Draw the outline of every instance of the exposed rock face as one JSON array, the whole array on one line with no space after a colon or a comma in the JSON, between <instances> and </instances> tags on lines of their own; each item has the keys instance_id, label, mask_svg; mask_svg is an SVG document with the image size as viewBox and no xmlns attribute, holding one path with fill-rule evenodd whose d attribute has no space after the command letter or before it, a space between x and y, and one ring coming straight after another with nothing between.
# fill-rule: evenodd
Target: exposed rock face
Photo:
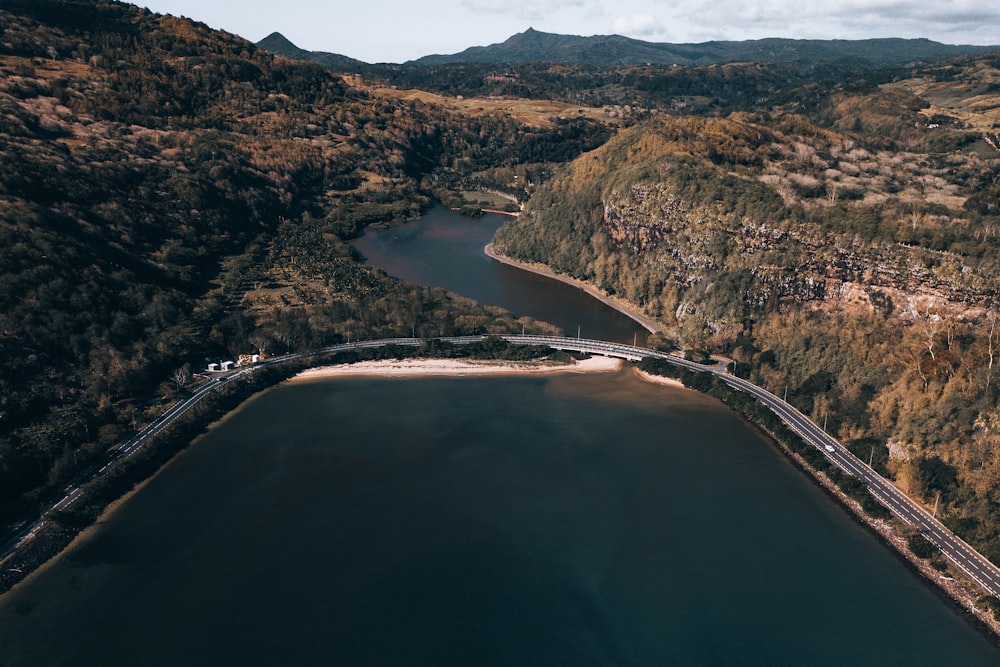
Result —
<instances>
[{"instance_id":1,"label":"exposed rock face","mask_svg":"<svg viewBox=\"0 0 1000 667\"><path fill-rule=\"evenodd\" d=\"M645 183L631 186L627 191L612 191L604 200L604 230L619 250L657 267L683 287L714 280L720 272L746 271L754 278L742 295L748 307L759 309L784 303L813 304L819 307L864 308L904 318L913 318L931 313L969 320L982 314L994 296L989 291L969 283L970 268L961 264L959 258L942 253L933 260L945 264L954 278L948 279L924 266L931 251L903 246L850 246L836 238L823 238L815 233L777 226L687 203L662 185Z\"/></svg>"},{"instance_id":2,"label":"exposed rock face","mask_svg":"<svg viewBox=\"0 0 1000 667\"><path fill-rule=\"evenodd\" d=\"M668 194L663 197L653 187L645 185L636 185L629 189L630 198L636 204L630 205L625 199L617 205L605 204L605 227L611 237L619 246L634 254L639 254L658 247L672 230L672 219L683 223L688 212L682 205L679 199ZM647 202L655 208L651 213L644 210L644 206Z\"/></svg>"}]
</instances>

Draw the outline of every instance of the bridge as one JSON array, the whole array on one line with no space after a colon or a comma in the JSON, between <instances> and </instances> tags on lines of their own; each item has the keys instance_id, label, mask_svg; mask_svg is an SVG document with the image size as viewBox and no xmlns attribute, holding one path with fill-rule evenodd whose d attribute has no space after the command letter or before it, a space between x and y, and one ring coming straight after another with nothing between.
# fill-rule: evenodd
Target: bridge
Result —
<instances>
[{"instance_id":1,"label":"bridge","mask_svg":"<svg viewBox=\"0 0 1000 667\"><path fill-rule=\"evenodd\" d=\"M496 336L512 344L541 345L558 350L600 355L632 361L653 357L692 371L712 373L734 389L750 394L771 410L807 443L817 449L843 471L860 479L876 499L907 525L914 526L941 551L944 556L980 586L986 593L1000 597L1000 569L953 533L915 501L908 497L792 405L768 391L746 380L730 374L720 366L708 366L690 361L673 354L638 346L591 339L520 334ZM312 352L288 354L271 358L255 366L236 370L224 375L219 375L173 406L132 438L115 449L107 463L91 478L71 487L63 498L54 504L49 511L70 509L88 484L105 473L112 464L132 456L151 441L157 434L211 393L261 367L316 358L320 359L336 353L389 346L420 346L426 340L418 338L392 338L338 344ZM37 534L47 522L47 511L35 521L24 527L0 548L0 562L4 561ZM461 336L435 339L454 344L468 344L484 340L488 336Z\"/></svg>"}]
</instances>

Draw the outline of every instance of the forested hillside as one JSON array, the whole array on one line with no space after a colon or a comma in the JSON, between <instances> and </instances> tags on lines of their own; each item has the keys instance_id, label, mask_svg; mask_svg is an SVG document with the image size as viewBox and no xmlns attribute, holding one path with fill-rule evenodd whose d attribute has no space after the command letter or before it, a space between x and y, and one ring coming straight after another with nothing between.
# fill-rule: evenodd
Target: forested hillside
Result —
<instances>
[{"instance_id":1,"label":"forested hillside","mask_svg":"<svg viewBox=\"0 0 1000 667\"><path fill-rule=\"evenodd\" d=\"M276 57L239 38L122 3L81 0L13 0L0 11L0 516L9 518L131 432L187 386L205 361L249 353L306 349L345 338L410 333L415 322L452 333L514 327L509 313L455 301L442 292L400 283L355 262L345 242L364 224L415 218L434 196L455 198L454 189L491 186L493 174L532 162L523 169L550 170L550 148L557 147L558 159L569 159L605 141L609 130L593 121L576 120L545 128L529 128L501 115L459 116L421 102L376 98L319 66ZM273 299L252 301L242 298L253 286L266 286Z\"/></svg>"},{"instance_id":2,"label":"forested hillside","mask_svg":"<svg viewBox=\"0 0 1000 667\"><path fill-rule=\"evenodd\" d=\"M547 264L637 304L665 324L683 346L729 355L740 373L792 401L916 497L938 507L938 515L995 560L1000 562L1000 365L1000 304L996 301L1000 283L1000 153L997 147L1000 72L996 55L965 60L893 84L852 93L836 90L817 103L812 118L781 111L733 114L725 118L658 117L636 125L575 162L534 196L518 222L502 229L495 241L497 249L517 258Z\"/></svg>"}]
</instances>

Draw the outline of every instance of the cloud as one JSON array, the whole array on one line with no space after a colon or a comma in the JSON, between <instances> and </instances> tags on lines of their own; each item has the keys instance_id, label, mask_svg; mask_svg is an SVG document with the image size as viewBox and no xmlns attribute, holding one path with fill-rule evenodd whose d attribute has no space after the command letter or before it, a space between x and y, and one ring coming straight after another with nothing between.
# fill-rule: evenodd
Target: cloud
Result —
<instances>
[{"instance_id":1,"label":"cloud","mask_svg":"<svg viewBox=\"0 0 1000 667\"><path fill-rule=\"evenodd\" d=\"M665 30L661 23L652 16L643 14L636 14L629 16L620 16L614 19L611 28L612 33L615 34L633 37L649 37L663 35Z\"/></svg>"},{"instance_id":2,"label":"cloud","mask_svg":"<svg viewBox=\"0 0 1000 667\"><path fill-rule=\"evenodd\" d=\"M516 16L520 19L539 20L566 9L582 9L587 8L595 4L595 0L461 0L462 6L469 11L475 13L490 13Z\"/></svg>"},{"instance_id":3,"label":"cloud","mask_svg":"<svg viewBox=\"0 0 1000 667\"><path fill-rule=\"evenodd\" d=\"M795 0L702 0L686 7L683 20L701 34L735 38L777 36L832 38L858 38L882 36L910 37L983 34L983 27L1000 25L1000 6L979 0L841 0L835 3L802 3Z\"/></svg>"}]
</instances>

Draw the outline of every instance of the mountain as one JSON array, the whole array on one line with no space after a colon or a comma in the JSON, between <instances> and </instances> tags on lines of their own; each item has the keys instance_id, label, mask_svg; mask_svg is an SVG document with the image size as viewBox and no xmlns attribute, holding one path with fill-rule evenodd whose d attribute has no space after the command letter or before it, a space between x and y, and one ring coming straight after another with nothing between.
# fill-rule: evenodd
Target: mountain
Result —
<instances>
[{"instance_id":1,"label":"mountain","mask_svg":"<svg viewBox=\"0 0 1000 667\"><path fill-rule=\"evenodd\" d=\"M314 51L308 51L300 48L278 32L274 32L255 44L259 47L267 51L290 58L315 62L335 71L352 71L366 67L368 63L345 56L333 53Z\"/></svg>"},{"instance_id":2,"label":"mountain","mask_svg":"<svg viewBox=\"0 0 1000 667\"><path fill-rule=\"evenodd\" d=\"M312 53L312 52L299 48L279 32L274 32L256 43L256 46L271 52L291 58L306 60Z\"/></svg>"},{"instance_id":3,"label":"mountain","mask_svg":"<svg viewBox=\"0 0 1000 667\"><path fill-rule=\"evenodd\" d=\"M472 63L504 65L532 62L550 62L562 64L584 64L601 67L650 64L671 65L703 65L747 61L767 62L818 61L861 59L876 65L896 65L914 61L939 61L953 56L982 53L999 48L995 46L947 45L924 39L798 40L777 38L741 41L715 41L693 44L654 43L615 35L591 36L587 37L547 33L529 29L498 44L470 48L456 54L426 56L408 63L425 66L459 63Z\"/></svg>"},{"instance_id":4,"label":"mountain","mask_svg":"<svg viewBox=\"0 0 1000 667\"><path fill-rule=\"evenodd\" d=\"M741 41L716 41L688 44L653 43L617 35L581 36L546 33L530 28L498 44L471 47L459 53L430 55L404 63L411 68L461 64L510 65L541 62L606 67L637 65L706 65L741 62L782 63L853 60L876 66L900 65L912 62L938 62L957 56L978 54L1000 49L1000 46L948 45L925 39L888 38L860 40L800 40L776 38ZM276 31L257 43L257 47L291 58L316 62L336 71L361 71L372 68L370 64L338 54L302 49Z\"/></svg>"}]
</instances>

